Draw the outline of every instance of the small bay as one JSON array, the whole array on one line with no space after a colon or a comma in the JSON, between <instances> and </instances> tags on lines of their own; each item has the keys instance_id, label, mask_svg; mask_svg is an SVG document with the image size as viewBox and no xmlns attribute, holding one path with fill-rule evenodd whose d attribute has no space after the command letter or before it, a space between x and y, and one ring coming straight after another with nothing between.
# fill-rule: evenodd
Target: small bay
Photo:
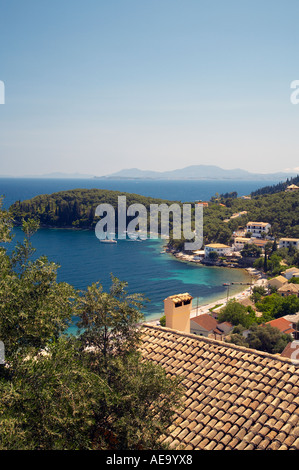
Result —
<instances>
[{"instance_id":1,"label":"small bay","mask_svg":"<svg viewBox=\"0 0 299 470\"><path fill-rule=\"evenodd\" d=\"M128 289L130 293L137 292L142 293L151 301L146 303L144 311L147 319L155 319L160 317L163 310L163 300L169 295L188 291L194 298L194 304L203 305L227 296L227 287L222 284L231 282L247 283L252 280L246 270L226 268L208 267L180 261L169 254L163 252L163 241L150 239L140 242L120 240L115 244L102 244L96 237L94 231L63 229L46 229L42 228L31 238L36 250L35 256L47 255L48 259L59 264L58 280L68 282L78 289L84 289L93 282L100 282L106 291L110 287L110 273L122 280L128 282ZM237 182L227 181L223 182L165 181L121 181L53 179L25 179L2 178L0 182L0 194L5 195L5 207L9 207L14 201L27 199L39 194L51 193L63 190L79 188L93 188L110 189L156 197L193 202L197 199L209 200L216 192L227 192L237 190L237 185L245 194L264 185L260 182ZM20 228L14 228L15 239L11 245L24 237ZM233 285L230 289L230 295L240 292L245 286Z\"/></svg>"},{"instance_id":2,"label":"small bay","mask_svg":"<svg viewBox=\"0 0 299 470\"><path fill-rule=\"evenodd\" d=\"M145 240L140 242L120 240L115 244L104 244L99 242L93 231L65 229L41 229L32 237L32 242L36 250L35 256L47 255L48 259L57 263L61 266L58 272L58 280L70 283L77 289L86 289L92 282L100 282L103 286L104 290L108 290L110 285L110 273L122 280L128 282L128 289L130 293L137 292L142 293L151 301L146 303L144 312L148 320L159 318L164 307L162 302L167 296L177 293L188 292L195 298L194 303L204 304L226 296L226 288L222 283L233 282L250 282L250 278L245 270L202 266L196 264L179 261L170 254L163 252L163 242L159 240ZM20 228L16 228L14 241L22 241L23 235ZM244 286L231 286L230 294L243 290Z\"/></svg>"}]
</instances>

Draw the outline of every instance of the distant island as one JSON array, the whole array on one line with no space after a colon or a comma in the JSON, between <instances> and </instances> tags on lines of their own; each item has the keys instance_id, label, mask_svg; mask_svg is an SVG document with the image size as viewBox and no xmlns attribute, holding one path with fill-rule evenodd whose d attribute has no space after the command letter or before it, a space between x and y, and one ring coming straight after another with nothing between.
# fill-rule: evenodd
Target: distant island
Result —
<instances>
[{"instance_id":1,"label":"distant island","mask_svg":"<svg viewBox=\"0 0 299 470\"><path fill-rule=\"evenodd\" d=\"M95 176L96 179L148 179L191 180L240 180L279 181L287 179L285 178L296 176L296 173L291 173L281 172L262 174L264 173L251 173L242 169L224 169L220 167L212 165L193 165L178 169L160 172L156 171L141 170L137 168L125 169L106 176Z\"/></svg>"},{"instance_id":2,"label":"distant island","mask_svg":"<svg viewBox=\"0 0 299 470\"><path fill-rule=\"evenodd\" d=\"M237 197L237 193L233 192L212 197L210 201L204 203L204 225L203 229L204 243L219 243L228 244L234 232L251 220L261 220L270 223L277 239L282 236L287 237L299 238L298 212L299 202L299 191L289 192L285 190L276 192L276 186L265 188L263 194L244 197ZM40 195L26 201L17 201L9 207L9 211L13 218L16 225L20 225L23 219L33 218L38 220L42 227L88 229L94 229L99 219L95 214L96 207L103 203L108 203L115 209L116 225L118 220L118 196L126 195L127 201L127 206L134 204L142 204L150 213L150 205L163 203L170 205L175 202L182 207L182 203L178 201L171 201L117 191L97 189L75 189L48 194ZM170 244L179 250L185 241L183 237L179 240L170 240ZM172 217L169 226L171 239L172 225ZM127 216L127 223L136 216Z\"/></svg>"},{"instance_id":3,"label":"distant island","mask_svg":"<svg viewBox=\"0 0 299 470\"><path fill-rule=\"evenodd\" d=\"M136 168L123 169L112 174L104 175L85 174L76 172L72 173L57 172L35 175L30 174L17 176L13 175L0 175L1 178L14 178L55 179L86 179L109 180L178 180L189 180L198 181L207 180L211 181L228 180L254 181L275 182L281 182L289 178L297 177L297 173L293 172L257 173L253 173L239 168L233 169L224 169L218 166L212 165L206 165L200 164L198 165L193 165L181 168L167 171L159 171L143 170Z\"/></svg>"}]
</instances>

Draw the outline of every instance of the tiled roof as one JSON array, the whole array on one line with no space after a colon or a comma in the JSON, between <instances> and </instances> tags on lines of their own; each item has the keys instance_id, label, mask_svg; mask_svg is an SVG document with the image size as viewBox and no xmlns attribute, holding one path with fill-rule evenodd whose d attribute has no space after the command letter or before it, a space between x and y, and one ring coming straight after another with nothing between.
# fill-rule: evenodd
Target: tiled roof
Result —
<instances>
[{"instance_id":1,"label":"tiled roof","mask_svg":"<svg viewBox=\"0 0 299 470\"><path fill-rule=\"evenodd\" d=\"M281 287L278 290L279 293L292 293L296 294L299 293L299 286L298 284L288 283L289 284L285 284Z\"/></svg>"},{"instance_id":2,"label":"tiled roof","mask_svg":"<svg viewBox=\"0 0 299 470\"><path fill-rule=\"evenodd\" d=\"M292 327L292 323L284 318L282 317L280 318L278 318L265 323L265 325L269 325L280 330L282 333L289 334L294 333L295 331Z\"/></svg>"},{"instance_id":3,"label":"tiled roof","mask_svg":"<svg viewBox=\"0 0 299 470\"><path fill-rule=\"evenodd\" d=\"M283 284L288 283L287 277L286 279L284 276L280 275L278 276L277 276L273 278L268 281L268 284L271 284L273 282L275 283L277 281Z\"/></svg>"},{"instance_id":4,"label":"tiled roof","mask_svg":"<svg viewBox=\"0 0 299 470\"><path fill-rule=\"evenodd\" d=\"M258 239L254 238L256 239L251 239L251 243L259 247L264 247L268 242L268 240Z\"/></svg>"},{"instance_id":5,"label":"tiled roof","mask_svg":"<svg viewBox=\"0 0 299 470\"><path fill-rule=\"evenodd\" d=\"M247 226L255 225L256 226L266 226L270 223L266 222L259 222L249 221L247 224Z\"/></svg>"},{"instance_id":6,"label":"tiled roof","mask_svg":"<svg viewBox=\"0 0 299 470\"><path fill-rule=\"evenodd\" d=\"M162 365L170 375L182 376L185 389L183 409L176 412L173 423L168 434L162 437L163 441L169 443L170 447L180 447L185 450L199 449L212 450L243 450L266 449L279 450L299 449L299 368L290 359L203 337L179 332L174 330L145 324L142 328L143 336L141 351L144 357Z\"/></svg>"},{"instance_id":7,"label":"tiled roof","mask_svg":"<svg viewBox=\"0 0 299 470\"><path fill-rule=\"evenodd\" d=\"M196 323L197 324L201 327L208 331L211 331L217 328L218 323L217 322L211 315L207 314L201 314L196 317L192 318L191 321Z\"/></svg>"},{"instance_id":8,"label":"tiled roof","mask_svg":"<svg viewBox=\"0 0 299 470\"><path fill-rule=\"evenodd\" d=\"M210 243L212 244L207 244L206 247L215 248L215 249L218 248L230 248L230 246L220 243Z\"/></svg>"},{"instance_id":9,"label":"tiled roof","mask_svg":"<svg viewBox=\"0 0 299 470\"><path fill-rule=\"evenodd\" d=\"M299 272L299 269L295 267L291 267L293 268L289 268L284 271L286 273L295 273Z\"/></svg>"}]
</instances>

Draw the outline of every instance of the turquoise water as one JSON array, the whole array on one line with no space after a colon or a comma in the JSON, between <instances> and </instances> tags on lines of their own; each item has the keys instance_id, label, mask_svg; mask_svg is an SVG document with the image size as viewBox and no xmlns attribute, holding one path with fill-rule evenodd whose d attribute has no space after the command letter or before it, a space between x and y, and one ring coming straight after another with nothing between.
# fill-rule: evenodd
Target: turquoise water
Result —
<instances>
[{"instance_id":1,"label":"turquoise water","mask_svg":"<svg viewBox=\"0 0 299 470\"><path fill-rule=\"evenodd\" d=\"M35 256L46 255L61 266L58 272L58 280L68 282L78 289L84 289L93 282L100 281L106 291L110 285L110 273L122 280L128 282L128 289L130 293L137 292L141 293L151 301L146 304L144 311L147 319L159 318L164 308L163 301L167 296L177 293L188 292L195 298L193 304L204 304L226 296L226 288L222 283L229 282L250 282L250 278L244 270L201 266L190 263L181 262L169 254L161 253L164 243L160 240L147 240L139 242L119 240L117 244L104 244L99 242L93 231L77 231L62 229L41 229L32 237L32 242L36 249ZM16 227L14 241L21 240L23 236L21 230ZM230 294L243 289L239 286L234 286L235 291L230 289Z\"/></svg>"},{"instance_id":2,"label":"turquoise water","mask_svg":"<svg viewBox=\"0 0 299 470\"><path fill-rule=\"evenodd\" d=\"M162 253L163 243L159 240L146 240L141 242L125 241L119 240L117 244L104 244L99 242L93 231L77 231L61 229L40 229L32 241L37 250L36 256L44 255L61 266L58 273L58 280L68 282L78 289L84 289L93 282L100 281L106 291L110 285L110 273L122 280L128 282L128 289L130 293L137 292L142 293L151 301L143 308L147 319L159 318L164 309L163 300L169 295L188 291L194 298L194 305L208 303L226 296L226 288L222 283L235 282L251 282L248 275L244 270L201 266L180 261L168 254ZM173 200L192 201L199 199L207 200L217 192L227 192L236 190L241 194L245 194L264 185L259 182L207 181L198 182L190 181L123 181L83 180L7 179L1 178L0 183L0 194L5 194L5 206L7 207L17 200L23 200L36 195L77 188L91 188L96 187L131 192ZM15 241L23 238L20 229L15 229ZM230 295L243 289L239 286L231 286Z\"/></svg>"}]
</instances>

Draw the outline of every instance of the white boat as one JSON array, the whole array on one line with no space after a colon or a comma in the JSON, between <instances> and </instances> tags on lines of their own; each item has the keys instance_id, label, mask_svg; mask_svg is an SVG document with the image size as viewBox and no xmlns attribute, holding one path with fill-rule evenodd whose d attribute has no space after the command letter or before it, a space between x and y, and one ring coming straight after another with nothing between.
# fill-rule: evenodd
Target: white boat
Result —
<instances>
[{"instance_id":1,"label":"white boat","mask_svg":"<svg viewBox=\"0 0 299 470\"><path fill-rule=\"evenodd\" d=\"M113 243L117 243L117 240L113 239L104 239L99 241L102 243L111 243L109 244Z\"/></svg>"}]
</instances>

